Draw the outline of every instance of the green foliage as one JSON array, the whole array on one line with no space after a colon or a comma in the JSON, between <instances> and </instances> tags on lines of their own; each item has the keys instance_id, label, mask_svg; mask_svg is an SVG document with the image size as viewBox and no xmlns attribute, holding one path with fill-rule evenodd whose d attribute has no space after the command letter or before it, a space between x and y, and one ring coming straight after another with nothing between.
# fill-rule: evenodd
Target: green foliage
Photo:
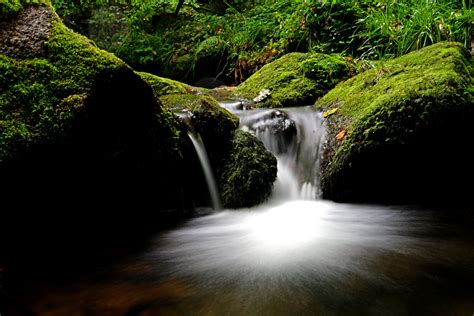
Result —
<instances>
[{"instance_id":1,"label":"green foliage","mask_svg":"<svg viewBox=\"0 0 474 316\"><path fill-rule=\"evenodd\" d=\"M191 82L207 76L218 77L228 83L240 83L265 64L286 53L312 51L326 53L338 53L359 58L363 61L398 56L442 40L459 41L469 48L473 19L472 0L454 2L446 0L348 1L293 0L289 1L185 1L178 16L173 15L179 0L164 1L122 0L115 1L103 0L53 0L60 16L66 19L69 25L88 35L102 47L114 53L139 70L144 70L182 81Z\"/></svg>"},{"instance_id":2,"label":"green foliage","mask_svg":"<svg viewBox=\"0 0 474 316\"><path fill-rule=\"evenodd\" d=\"M221 177L221 193L223 202L226 207L238 208L243 207L249 207L264 202L270 194L276 177L277 170L275 157L266 150L261 141L251 134L237 129L232 141L230 154Z\"/></svg>"},{"instance_id":3,"label":"green foliage","mask_svg":"<svg viewBox=\"0 0 474 316\"><path fill-rule=\"evenodd\" d=\"M471 6L471 0L454 2L445 0L404 0L395 2L389 1L381 2L374 6L367 6L367 16L359 21L360 29L354 36L364 41L359 49L364 58L379 58L385 56L400 56L409 52L444 40L462 42L466 48L470 46L470 34L474 16Z\"/></svg>"}]
</instances>

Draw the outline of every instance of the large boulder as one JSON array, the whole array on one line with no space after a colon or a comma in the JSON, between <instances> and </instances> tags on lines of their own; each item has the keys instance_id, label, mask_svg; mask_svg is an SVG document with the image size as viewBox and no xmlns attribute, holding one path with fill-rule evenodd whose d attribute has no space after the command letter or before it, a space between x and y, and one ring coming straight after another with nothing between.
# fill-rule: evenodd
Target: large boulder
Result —
<instances>
[{"instance_id":1,"label":"large boulder","mask_svg":"<svg viewBox=\"0 0 474 316\"><path fill-rule=\"evenodd\" d=\"M66 28L49 5L28 5L24 7L20 4L19 9L0 20L0 173L3 210L24 209L63 210L71 216L73 208L89 214L92 208L102 208L101 212L94 213L93 217L81 216L92 222L108 211L113 211L115 220L120 217L115 207L128 207L146 210L151 203L157 204L152 209L180 208L179 168L174 167L179 159L178 141L179 135L178 122L154 97L152 89L128 66L113 55L99 49L88 39ZM44 216L47 212L38 212L36 216Z\"/></svg>"},{"instance_id":2,"label":"large boulder","mask_svg":"<svg viewBox=\"0 0 474 316\"><path fill-rule=\"evenodd\" d=\"M470 53L457 43L439 43L386 62L379 63L376 68L362 73L339 85L316 103L317 108L325 112L328 137L322 164L322 189L325 198L341 201L416 202L463 199L470 196L470 186L465 184L471 182L474 174L474 166L471 161L472 125L474 114L472 79L473 69Z\"/></svg>"},{"instance_id":3,"label":"large boulder","mask_svg":"<svg viewBox=\"0 0 474 316\"><path fill-rule=\"evenodd\" d=\"M313 104L317 98L323 95L343 79L348 77L349 73L348 67L345 61L341 57L315 53L290 53L263 67L244 82L234 91L234 96L255 101L254 107L265 108L271 108L297 106Z\"/></svg>"}]
</instances>

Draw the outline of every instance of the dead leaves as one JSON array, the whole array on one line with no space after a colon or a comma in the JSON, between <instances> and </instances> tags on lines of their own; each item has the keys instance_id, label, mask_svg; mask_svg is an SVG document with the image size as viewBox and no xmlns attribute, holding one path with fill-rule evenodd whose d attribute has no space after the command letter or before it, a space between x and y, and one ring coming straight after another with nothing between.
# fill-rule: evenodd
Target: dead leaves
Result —
<instances>
[{"instance_id":1,"label":"dead leaves","mask_svg":"<svg viewBox=\"0 0 474 316\"><path fill-rule=\"evenodd\" d=\"M336 107L334 108L332 108L332 109L325 112L324 112L323 116L325 117L323 118L326 118L334 114L338 111L338 108Z\"/></svg>"},{"instance_id":2,"label":"dead leaves","mask_svg":"<svg viewBox=\"0 0 474 316\"><path fill-rule=\"evenodd\" d=\"M333 115L338 111L338 107L335 107L331 109L324 112L323 114L324 118L327 118ZM336 135L336 140L338 141L342 141L345 137L347 134L347 130L343 129Z\"/></svg>"},{"instance_id":3,"label":"dead leaves","mask_svg":"<svg viewBox=\"0 0 474 316\"><path fill-rule=\"evenodd\" d=\"M336 139L339 141L342 141L347 134L347 130L343 130L341 131L336 135Z\"/></svg>"}]
</instances>

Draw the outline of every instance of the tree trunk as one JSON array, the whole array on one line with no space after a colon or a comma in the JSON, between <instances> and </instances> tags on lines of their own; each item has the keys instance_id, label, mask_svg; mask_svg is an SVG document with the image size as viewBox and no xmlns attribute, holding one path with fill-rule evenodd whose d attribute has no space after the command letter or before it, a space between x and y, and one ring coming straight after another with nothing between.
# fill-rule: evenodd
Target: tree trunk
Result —
<instances>
[{"instance_id":1,"label":"tree trunk","mask_svg":"<svg viewBox=\"0 0 474 316\"><path fill-rule=\"evenodd\" d=\"M175 10L175 13L174 13L176 17L179 13L179 12L181 9L185 1L186 0L179 0L179 1Z\"/></svg>"}]
</instances>

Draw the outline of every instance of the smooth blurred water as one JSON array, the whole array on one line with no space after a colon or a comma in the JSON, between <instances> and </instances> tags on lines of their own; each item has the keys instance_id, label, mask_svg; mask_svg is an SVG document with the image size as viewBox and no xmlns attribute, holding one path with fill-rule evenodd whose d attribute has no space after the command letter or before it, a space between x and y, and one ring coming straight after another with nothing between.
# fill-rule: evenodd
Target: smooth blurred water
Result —
<instances>
[{"instance_id":1,"label":"smooth blurred water","mask_svg":"<svg viewBox=\"0 0 474 316\"><path fill-rule=\"evenodd\" d=\"M211 198L213 209L217 211L222 209L222 208L216 183L204 144L199 134L194 134L190 132L187 134L190 138L198 156L206 181L208 188L209 194Z\"/></svg>"},{"instance_id":2,"label":"smooth blurred water","mask_svg":"<svg viewBox=\"0 0 474 316\"><path fill-rule=\"evenodd\" d=\"M196 315L337 315L343 314L380 315L432 314L443 315L469 312L469 308L474 308L474 265L473 236L461 230L462 225L444 222L437 212L404 207L340 204L324 201L293 200L281 203L269 204L248 210L226 211L196 218L171 231L158 235L147 251L127 263L124 268L135 279L159 285L175 281L187 290L185 295L173 298L168 308L179 314ZM161 307L154 307L150 309L159 312Z\"/></svg>"},{"instance_id":3,"label":"smooth blurred water","mask_svg":"<svg viewBox=\"0 0 474 316\"><path fill-rule=\"evenodd\" d=\"M232 112L240 117L240 125L241 129L253 132L264 144L266 148L276 156L277 160L278 173L271 198L283 201L297 199L314 200L322 196L319 184L319 174L320 158L325 138L325 131L322 114L314 111L310 106L304 107L277 109L259 109L248 111L233 110Z\"/></svg>"}]
</instances>

